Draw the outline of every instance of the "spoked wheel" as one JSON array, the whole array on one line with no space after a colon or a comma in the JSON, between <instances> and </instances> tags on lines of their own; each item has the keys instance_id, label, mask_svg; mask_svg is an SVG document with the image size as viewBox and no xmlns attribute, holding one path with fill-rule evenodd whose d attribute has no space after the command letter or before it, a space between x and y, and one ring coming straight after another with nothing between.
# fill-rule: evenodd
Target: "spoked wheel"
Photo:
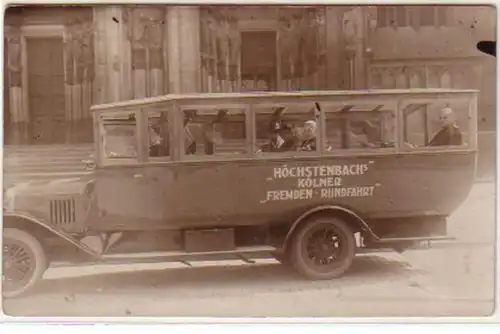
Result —
<instances>
[{"instance_id":1,"label":"spoked wheel","mask_svg":"<svg viewBox=\"0 0 500 334\"><path fill-rule=\"evenodd\" d=\"M294 234L291 241L290 248L291 263L295 269L301 274L310 279L317 280L324 280L336 278L344 274L351 264L356 252L356 243L353 231L345 222L335 217L320 217L312 220L306 223L297 230Z\"/></svg>"},{"instance_id":2,"label":"spoked wheel","mask_svg":"<svg viewBox=\"0 0 500 334\"><path fill-rule=\"evenodd\" d=\"M4 297L9 298L17 297L29 291L38 281L43 275L48 266L46 257L42 246L38 240L28 233L18 229L6 228L3 234L3 260L2 283L2 292Z\"/></svg>"}]
</instances>

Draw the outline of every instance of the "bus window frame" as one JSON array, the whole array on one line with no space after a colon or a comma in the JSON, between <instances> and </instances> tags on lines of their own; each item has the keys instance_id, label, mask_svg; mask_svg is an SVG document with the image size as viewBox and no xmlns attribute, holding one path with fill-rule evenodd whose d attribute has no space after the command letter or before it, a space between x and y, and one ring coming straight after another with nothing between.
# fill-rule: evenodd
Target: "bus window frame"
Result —
<instances>
[{"instance_id":1,"label":"bus window frame","mask_svg":"<svg viewBox=\"0 0 500 334\"><path fill-rule=\"evenodd\" d=\"M384 98L379 98L377 99L369 100L365 101L361 99L355 99L339 102L331 102L323 103L319 102L321 107L322 127L322 155L327 156L341 156L364 155L377 155L387 153L396 153L398 149L398 111L399 105L394 99ZM388 109L392 110L392 117L394 130L393 147L346 148L335 148L329 151L325 144L328 144L326 126L326 115L331 114L340 113L342 108L352 105L364 105L362 104L378 105L382 105ZM377 113L383 115L377 110L367 110L366 113ZM346 111L345 113L347 114L352 111ZM335 108L335 112L331 110Z\"/></svg>"},{"instance_id":2,"label":"bus window frame","mask_svg":"<svg viewBox=\"0 0 500 334\"><path fill-rule=\"evenodd\" d=\"M174 103L170 102L171 103L164 103L160 104L160 107L156 105L152 107L150 106L144 107L140 109L143 114L144 124L146 128L143 131L145 138L142 140L146 148L145 161L138 161L139 163L144 162L152 164L161 164L167 162L171 162L175 161L174 156L175 156L174 152L173 133L173 123L172 119L175 113L174 110ZM167 114L167 120L168 138L163 138L169 142L168 143L169 151L167 156L153 157L149 155L149 117L151 112L156 112L155 108L156 109L163 109L156 111L161 114Z\"/></svg>"},{"instance_id":3,"label":"bus window frame","mask_svg":"<svg viewBox=\"0 0 500 334\"><path fill-rule=\"evenodd\" d=\"M94 113L95 125L95 130L94 138L97 137L95 142L97 157L96 165L101 167L119 165L134 165L141 161L141 147L142 145L141 134L139 129L141 110L140 106L135 108L111 108L104 110L100 110ZM107 136L106 134L105 123L103 118L108 115L113 116L109 118L123 119L123 116L127 116L134 115L135 141L136 148L135 157L113 157L107 156L105 148L105 140Z\"/></svg>"},{"instance_id":4,"label":"bus window frame","mask_svg":"<svg viewBox=\"0 0 500 334\"><path fill-rule=\"evenodd\" d=\"M177 117L175 127L179 132L176 136L176 145L178 149L179 158L179 162L225 161L231 161L252 158L252 153L250 149L251 145L251 140L248 135L248 133L245 133L245 146L247 150L246 154L224 155L215 154L211 155L203 154L198 154L190 155L185 153L184 128L184 111L191 110L196 110L197 112L209 110L214 112L214 116L216 116L219 110L223 110L225 109L230 111L236 109L243 113L245 126L245 131L248 131L248 120L250 112L250 108L249 103L236 103L232 101L227 103L207 103L203 104L199 103L193 104L192 101L185 103L178 103L178 107L174 112Z\"/></svg>"},{"instance_id":5,"label":"bus window frame","mask_svg":"<svg viewBox=\"0 0 500 334\"><path fill-rule=\"evenodd\" d=\"M320 156L321 154L320 146L322 141L321 122L321 117L314 117L317 125L316 145L317 149L314 151L302 151L298 150L294 151L276 152L258 152L259 148L257 145L257 113L255 109L271 109L281 107L287 108L291 105L297 106L304 105L304 112L299 114L305 116L312 111L310 109L314 107L316 112L318 112L314 104L317 101L311 97L309 102L291 102L289 98L287 102L278 101L274 102L268 102L264 101L251 103L252 109L252 123L253 123L251 131L252 142L254 145L252 148L252 157L257 159L262 158L268 159L269 158L292 158L311 157ZM269 116L272 116L273 112L269 112ZM305 111L307 106L310 108Z\"/></svg>"},{"instance_id":6,"label":"bus window frame","mask_svg":"<svg viewBox=\"0 0 500 334\"><path fill-rule=\"evenodd\" d=\"M454 152L473 151L477 150L477 94L476 92L462 94L458 93L454 96L450 94L446 96L436 96L435 98L425 97L399 98L400 104L398 111L398 117L401 125L398 129L399 143L399 149L401 153L414 153L437 152ZM414 104L426 104L426 113L429 105L435 104L462 103L468 106L467 119L468 117L467 128L467 136L463 137L464 145L459 145L427 146L428 143L435 134L430 131L430 125L427 114L425 118L426 122L424 131L428 133L429 138L426 138L426 146L422 146L409 147L406 143L404 130L406 125L405 107ZM416 109L414 112L420 109Z\"/></svg>"},{"instance_id":7,"label":"bus window frame","mask_svg":"<svg viewBox=\"0 0 500 334\"><path fill-rule=\"evenodd\" d=\"M363 156L405 154L421 154L437 152L452 152L477 151L477 109L478 91L468 89L421 89L403 90L370 90L366 92L354 91L324 91L249 93L166 95L156 97L95 105L89 109L93 116L95 159L97 169L111 167L115 168L193 162L256 161L261 160L266 161L311 158L319 158L323 156ZM366 104L380 104L384 101L397 102L396 117L395 152L393 147L387 148L352 149L328 151L325 144L326 134L325 111L329 105ZM296 151L265 155L256 152L256 118L254 106L270 105L307 104L317 102L320 106L320 110L316 109L316 119L320 122L318 139L321 149L313 152L303 151ZM250 149L246 155L224 156L216 155L211 156L201 155L192 157L185 154L182 126L184 117L181 111L187 109L202 109L212 109L236 108L244 110L247 135L246 144ZM469 127L468 146L420 147L409 149L404 145L403 130L403 117L402 106L414 103L440 103L461 101L468 102L469 108ZM104 155L104 125L101 116L109 113L134 113L136 117L136 133L137 147L147 154L131 158L109 158ZM163 108L164 112L168 112L170 156L160 160L151 160L148 153L149 137L148 128L148 110Z\"/></svg>"},{"instance_id":8,"label":"bus window frame","mask_svg":"<svg viewBox=\"0 0 500 334\"><path fill-rule=\"evenodd\" d=\"M159 98L146 99L139 101L131 101L119 102L101 106L93 106L91 110L94 122L94 146L96 154L96 164L97 168L128 166L139 166L147 164L158 164L171 163L176 161L174 153L170 151L170 155L165 157L149 157L149 132L148 125L149 121L148 116L152 109L165 109L158 112L168 112L169 146L176 148L173 142L175 139L172 132L174 129L173 122L169 119L176 115L173 111L175 103L169 99L161 97ZM136 157L126 157L122 158L116 157L107 157L104 148L104 140L105 136L104 123L102 120L102 115L109 114L113 115L126 114L134 114L135 119L136 143L137 148ZM172 111L168 110L172 107Z\"/></svg>"}]
</instances>

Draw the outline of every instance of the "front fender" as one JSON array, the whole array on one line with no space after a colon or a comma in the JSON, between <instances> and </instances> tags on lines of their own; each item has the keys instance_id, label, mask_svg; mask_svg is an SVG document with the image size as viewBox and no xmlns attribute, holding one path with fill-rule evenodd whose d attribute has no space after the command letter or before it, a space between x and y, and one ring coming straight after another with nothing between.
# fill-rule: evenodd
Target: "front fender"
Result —
<instances>
[{"instance_id":1,"label":"front fender","mask_svg":"<svg viewBox=\"0 0 500 334\"><path fill-rule=\"evenodd\" d=\"M5 226L5 220L9 218L13 218L20 219L29 223L34 224L55 235L63 239L92 257L98 258L100 256L96 252L67 233L63 231L59 230L55 228L49 224L43 219L38 218L28 213L12 211L8 211L3 213L4 221L4 228Z\"/></svg>"}]
</instances>

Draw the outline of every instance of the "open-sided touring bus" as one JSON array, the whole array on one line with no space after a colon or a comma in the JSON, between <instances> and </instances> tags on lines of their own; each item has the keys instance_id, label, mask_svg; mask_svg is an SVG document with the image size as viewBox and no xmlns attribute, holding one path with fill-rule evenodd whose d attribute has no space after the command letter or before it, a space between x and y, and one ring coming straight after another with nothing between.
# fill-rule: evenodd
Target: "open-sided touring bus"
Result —
<instances>
[{"instance_id":1,"label":"open-sided touring bus","mask_svg":"<svg viewBox=\"0 0 500 334\"><path fill-rule=\"evenodd\" d=\"M3 219L3 292L6 297L19 296L32 288L51 263L118 263L180 261L239 258L245 261L268 254L310 279L331 279L342 275L349 267L356 252L384 249L404 250L418 242L448 239L446 219L466 198L474 182L477 148L477 91L427 89L423 90L395 90L311 92L172 95L94 106L95 159L89 166L94 170L89 177L48 182L33 182L13 187L6 192Z\"/></svg>"}]
</instances>

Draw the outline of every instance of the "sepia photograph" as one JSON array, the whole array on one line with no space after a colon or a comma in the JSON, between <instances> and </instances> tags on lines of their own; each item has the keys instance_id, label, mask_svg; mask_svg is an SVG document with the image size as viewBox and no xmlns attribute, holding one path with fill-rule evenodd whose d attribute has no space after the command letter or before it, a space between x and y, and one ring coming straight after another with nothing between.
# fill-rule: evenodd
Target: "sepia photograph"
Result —
<instances>
[{"instance_id":1,"label":"sepia photograph","mask_svg":"<svg viewBox=\"0 0 500 334\"><path fill-rule=\"evenodd\" d=\"M489 317L495 312L496 180L496 8L492 5L300 5L132 4L96 5L10 5L4 9L3 88L3 121L2 312L9 317L312 317Z\"/></svg>"}]
</instances>

